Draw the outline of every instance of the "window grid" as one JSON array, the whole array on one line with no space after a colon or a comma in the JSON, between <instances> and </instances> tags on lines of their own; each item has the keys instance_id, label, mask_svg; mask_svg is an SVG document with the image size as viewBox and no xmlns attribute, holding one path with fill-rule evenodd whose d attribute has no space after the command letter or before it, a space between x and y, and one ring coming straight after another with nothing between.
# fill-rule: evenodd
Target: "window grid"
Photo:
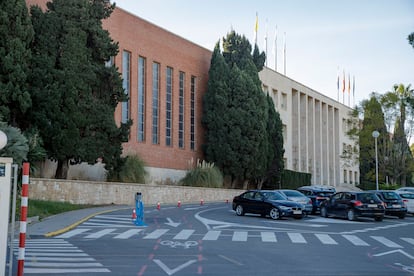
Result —
<instances>
[{"instance_id":1,"label":"window grid","mask_svg":"<svg viewBox=\"0 0 414 276\"><path fill-rule=\"evenodd\" d=\"M193 150L195 149L195 103L196 83L196 77L192 76L191 79L191 105L190 124L190 149Z\"/></svg>"},{"instance_id":2,"label":"window grid","mask_svg":"<svg viewBox=\"0 0 414 276\"><path fill-rule=\"evenodd\" d=\"M159 119L159 70L160 66L159 64L154 62L153 64L152 81L152 143L154 144L158 144L159 142L159 133L158 129Z\"/></svg>"},{"instance_id":3,"label":"window grid","mask_svg":"<svg viewBox=\"0 0 414 276\"><path fill-rule=\"evenodd\" d=\"M184 92L185 92L184 88L185 78L185 74L184 72L180 72L179 77L179 118L178 137L178 144L179 148L184 148Z\"/></svg>"},{"instance_id":4,"label":"window grid","mask_svg":"<svg viewBox=\"0 0 414 276\"><path fill-rule=\"evenodd\" d=\"M171 141L172 123L172 80L173 70L171 67L167 67L166 70L166 138L165 142L167 146L171 146L172 145Z\"/></svg>"},{"instance_id":5,"label":"window grid","mask_svg":"<svg viewBox=\"0 0 414 276\"><path fill-rule=\"evenodd\" d=\"M123 81L122 85L123 85L124 92L128 98L128 100L123 102L122 101L121 110L121 121L122 123L126 123L130 118L130 99L129 101L130 93L130 61L131 53L127 51L123 51L122 60L122 75Z\"/></svg>"},{"instance_id":6,"label":"window grid","mask_svg":"<svg viewBox=\"0 0 414 276\"><path fill-rule=\"evenodd\" d=\"M146 62L145 58L139 56L138 61L138 102L137 135L137 140L141 142L145 140L145 84L145 76Z\"/></svg>"}]
</instances>

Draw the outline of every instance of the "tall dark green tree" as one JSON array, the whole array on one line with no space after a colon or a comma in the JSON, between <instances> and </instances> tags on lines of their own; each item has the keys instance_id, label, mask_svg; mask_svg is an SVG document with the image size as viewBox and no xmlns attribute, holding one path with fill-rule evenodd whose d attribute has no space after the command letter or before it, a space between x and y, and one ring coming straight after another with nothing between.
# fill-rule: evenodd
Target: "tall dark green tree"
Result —
<instances>
[{"instance_id":1,"label":"tall dark green tree","mask_svg":"<svg viewBox=\"0 0 414 276\"><path fill-rule=\"evenodd\" d=\"M119 101L124 100L124 96L121 77L114 66L107 66L106 62L116 55L118 51L118 45L112 41L107 31L102 28L102 20L109 17L115 7L105 0L70 0L55 0L47 4L48 9L44 12L38 7L31 7L32 20L35 32L35 37L33 45L32 74L30 78L33 107L30 111L31 124L39 129L49 158L58 162L56 178L65 179L67 175L68 165L82 162L95 163L98 158L102 158L108 170L113 169L120 160L120 156L122 152L122 142L127 139L130 123L117 127L113 116L115 108Z\"/></svg>"},{"instance_id":2,"label":"tall dark green tree","mask_svg":"<svg viewBox=\"0 0 414 276\"><path fill-rule=\"evenodd\" d=\"M280 114L276 111L272 98L267 94L268 110L267 132L268 136L268 144L269 148L267 152L267 156L269 165L264 178L264 187L270 189L276 189L281 188L281 177L284 170L284 158L283 160L284 153L283 128L283 124L280 118Z\"/></svg>"},{"instance_id":3,"label":"tall dark green tree","mask_svg":"<svg viewBox=\"0 0 414 276\"><path fill-rule=\"evenodd\" d=\"M414 49L414 32L410 34L407 39L408 39L409 43L410 44L411 44Z\"/></svg>"},{"instance_id":4,"label":"tall dark green tree","mask_svg":"<svg viewBox=\"0 0 414 276\"><path fill-rule=\"evenodd\" d=\"M267 129L268 117L268 103L261 87L261 82L258 75L258 68L263 68L264 58L260 64L259 59L264 57L264 53L256 55L256 60L252 54L252 47L246 38L231 31L223 40L223 50L221 54L218 44L214 50L209 73L208 90L204 97L204 107L203 122L206 129L206 136L204 148L206 158L209 162L213 162L222 170L224 175L231 178L233 187L238 183L242 183L245 189L249 181L254 181L264 176L271 163L268 153L270 149Z\"/></svg>"},{"instance_id":5,"label":"tall dark green tree","mask_svg":"<svg viewBox=\"0 0 414 276\"><path fill-rule=\"evenodd\" d=\"M377 139L379 174L379 181L384 182L387 171L386 163L387 159L386 156L389 148L390 140L384 118L384 114L380 103L376 95L372 94L369 100L364 101L362 104L364 118L362 123L362 127L359 133L360 163L360 171L361 183L366 182L375 182L376 178L376 174L375 167L376 163L375 152L375 142L372 136L372 132L376 130L381 134Z\"/></svg>"},{"instance_id":6,"label":"tall dark green tree","mask_svg":"<svg viewBox=\"0 0 414 276\"><path fill-rule=\"evenodd\" d=\"M24 122L24 115L31 104L31 100L26 81L28 75L31 52L30 47L33 37L33 30L25 0L2 0L0 3L0 117L10 125L16 127L20 127L20 123Z\"/></svg>"}]
</instances>

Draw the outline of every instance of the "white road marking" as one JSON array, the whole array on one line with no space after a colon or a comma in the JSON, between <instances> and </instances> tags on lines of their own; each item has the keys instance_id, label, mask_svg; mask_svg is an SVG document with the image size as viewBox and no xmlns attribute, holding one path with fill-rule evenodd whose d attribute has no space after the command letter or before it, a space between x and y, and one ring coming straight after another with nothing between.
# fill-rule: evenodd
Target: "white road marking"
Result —
<instances>
[{"instance_id":1,"label":"white road marking","mask_svg":"<svg viewBox=\"0 0 414 276\"><path fill-rule=\"evenodd\" d=\"M298 233L287 233L289 237L293 243L307 243L302 234Z\"/></svg>"},{"instance_id":2,"label":"white road marking","mask_svg":"<svg viewBox=\"0 0 414 276\"><path fill-rule=\"evenodd\" d=\"M324 244L336 245L338 243L328 235L326 234L315 234L316 237Z\"/></svg>"},{"instance_id":3,"label":"white road marking","mask_svg":"<svg viewBox=\"0 0 414 276\"><path fill-rule=\"evenodd\" d=\"M142 238L145 239L156 239L160 237L164 234L168 232L170 230L168 229L158 229L156 230L151 233L150 233L144 237Z\"/></svg>"},{"instance_id":4,"label":"white road marking","mask_svg":"<svg viewBox=\"0 0 414 276\"><path fill-rule=\"evenodd\" d=\"M106 235L116 230L117 229L106 229L99 231L95 233L87 235L85 238L90 239L94 239L102 237L105 235Z\"/></svg>"},{"instance_id":5,"label":"white road marking","mask_svg":"<svg viewBox=\"0 0 414 276\"><path fill-rule=\"evenodd\" d=\"M183 229L185 230L181 230L177 235L175 235L173 239L184 240L188 239L195 231L196 230L189 230Z\"/></svg>"},{"instance_id":6,"label":"white road marking","mask_svg":"<svg viewBox=\"0 0 414 276\"><path fill-rule=\"evenodd\" d=\"M79 234L82 233L89 231L91 229L84 228L82 229L75 229L65 233L57 236L56 238L69 238Z\"/></svg>"},{"instance_id":7,"label":"white road marking","mask_svg":"<svg viewBox=\"0 0 414 276\"><path fill-rule=\"evenodd\" d=\"M196 260L190 260L185 263L180 265L174 269L171 269L165 265L162 261L158 259L154 259L153 261L163 270L168 274L166 275L172 275L177 272L190 265L196 262L198 261Z\"/></svg>"},{"instance_id":8,"label":"white road marking","mask_svg":"<svg viewBox=\"0 0 414 276\"><path fill-rule=\"evenodd\" d=\"M410 244L414 245L414 239L412 238L399 238L401 239L408 243L410 243Z\"/></svg>"},{"instance_id":9,"label":"white road marking","mask_svg":"<svg viewBox=\"0 0 414 276\"><path fill-rule=\"evenodd\" d=\"M376 240L386 246L392 248L401 248L403 247L399 245L388 239L384 237L378 236L372 236L370 237Z\"/></svg>"},{"instance_id":10,"label":"white road marking","mask_svg":"<svg viewBox=\"0 0 414 276\"><path fill-rule=\"evenodd\" d=\"M261 238L263 242L277 242L277 240L276 236L274 232L261 232Z\"/></svg>"},{"instance_id":11,"label":"white road marking","mask_svg":"<svg viewBox=\"0 0 414 276\"><path fill-rule=\"evenodd\" d=\"M202 240L217 240L219 237L221 233L221 231L209 230L211 231L208 231L205 235Z\"/></svg>"},{"instance_id":12,"label":"white road marking","mask_svg":"<svg viewBox=\"0 0 414 276\"><path fill-rule=\"evenodd\" d=\"M233 241L247 241L248 232L244 231L236 231L233 233L232 240Z\"/></svg>"},{"instance_id":13,"label":"white road marking","mask_svg":"<svg viewBox=\"0 0 414 276\"><path fill-rule=\"evenodd\" d=\"M369 244L362 240L358 237L354 235L342 235L342 236L353 244L357 246L369 246Z\"/></svg>"},{"instance_id":14,"label":"white road marking","mask_svg":"<svg viewBox=\"0 0 414 276\"><path fill-rule=\"evenodd\" d=\"M144 229L130 229L122 233L115 236L114 238L117 239L127 239L137 234L143 230Z\"/></svg>"}]
</instances>

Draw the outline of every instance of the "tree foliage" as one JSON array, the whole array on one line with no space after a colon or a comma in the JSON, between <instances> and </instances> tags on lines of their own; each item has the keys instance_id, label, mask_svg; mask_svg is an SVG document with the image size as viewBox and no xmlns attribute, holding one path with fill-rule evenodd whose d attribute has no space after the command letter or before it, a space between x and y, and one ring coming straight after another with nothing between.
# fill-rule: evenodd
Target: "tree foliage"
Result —
<instances>
[{"instance_id":1,"label":"tree foliage","mask_svg":"<svg viewBox=\"0 0 414 276\"><path fill-rule=\"evenodd\" d=\"M410 45L414 48L414 32L410 34L407 39L408 39Z\"/></svg>"},{"instance_id":2,"label":"tree foliage","mask_svg":"<svg viewBox=\"0 0 414 276\"><path fill-rule=\"evenodd\" d=\"M48 10L44 12L38 7L31 7L31 13L35 36L33 44L32 72L30 80L33 106L30 110L31 127L37 127L44 141L47 152L49 158L58 162L58 168L56 172L56 178L66 178L69 161L73 164L82 162L95 163L98 158L102 158L108 170L114 169L119 161L122 150L121 143L127 139L130 123L117 128L113 115L118 102L125 99L120 75L114 66L108 66L104 64L118 53L118 45L112 41L107 31L102 29L102 20L108 17L115 7L105 0L88 1L84 0L55 0L47 4Z\"/></svg>"},{"instance_id":3,"label":"tree foliage","mask_svg":"<svg viewBox=\"0 0 414 276\"><path fill-rule=\"evenodd\" d=\"M263 68L264 58L260 63L260 58L264 57L264 53L257 55L255 60L251 53L251 45L246 38L231 31L223 40L223 53L217 43L212 56L209 74L209 79L207 92L204 97L203 120L206 131L204 150L207 161L215 163L222 171L224 175L231 178L233 187L238 183L242 183L245 188L249 181L257 181L261 182L270 166L274 156L274 150L270 143L268 129L269 111L268 113L269 104L261 87L261 82L258 75L258 68Z\"/></svg>"},{"instance_id":4,"label":"tree foliage","mask_svg":"<svg viewBox=\"0 0 414 276\"><path fill-rule=\"evenodd\" d=\"M33 37L33 30L25 0L8 0L6 1L0 1L0 116L6 122L12 126L17 127L18 123L22 121L27 110L31 105L31 100L26 81L29 70L29 64L31 52L30 47Z\"/></svg>"}]
</instances>

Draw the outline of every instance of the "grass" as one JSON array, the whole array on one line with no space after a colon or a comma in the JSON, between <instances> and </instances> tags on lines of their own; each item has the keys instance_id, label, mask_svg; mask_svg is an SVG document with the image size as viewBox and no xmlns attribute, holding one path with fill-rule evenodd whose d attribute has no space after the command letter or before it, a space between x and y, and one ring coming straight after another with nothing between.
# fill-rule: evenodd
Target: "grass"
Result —
<instances>
[{"instance_id":1,"label":"grass","mask_svg":"<svg viewBox=\"0 0 414 276\"><path fill-rule=\"evenodd\" d=\"M86 205L73 204L66 202L61 202L45 201L39 200L29 199L28 204L28 212L27 217L33 217L38 216L40 220L49 216L69 211L93 207L98 207L95 205ZM19 220L20 212L20 201L18 200L16 207L16 220Z\"/></svg>"}]
</instances>

